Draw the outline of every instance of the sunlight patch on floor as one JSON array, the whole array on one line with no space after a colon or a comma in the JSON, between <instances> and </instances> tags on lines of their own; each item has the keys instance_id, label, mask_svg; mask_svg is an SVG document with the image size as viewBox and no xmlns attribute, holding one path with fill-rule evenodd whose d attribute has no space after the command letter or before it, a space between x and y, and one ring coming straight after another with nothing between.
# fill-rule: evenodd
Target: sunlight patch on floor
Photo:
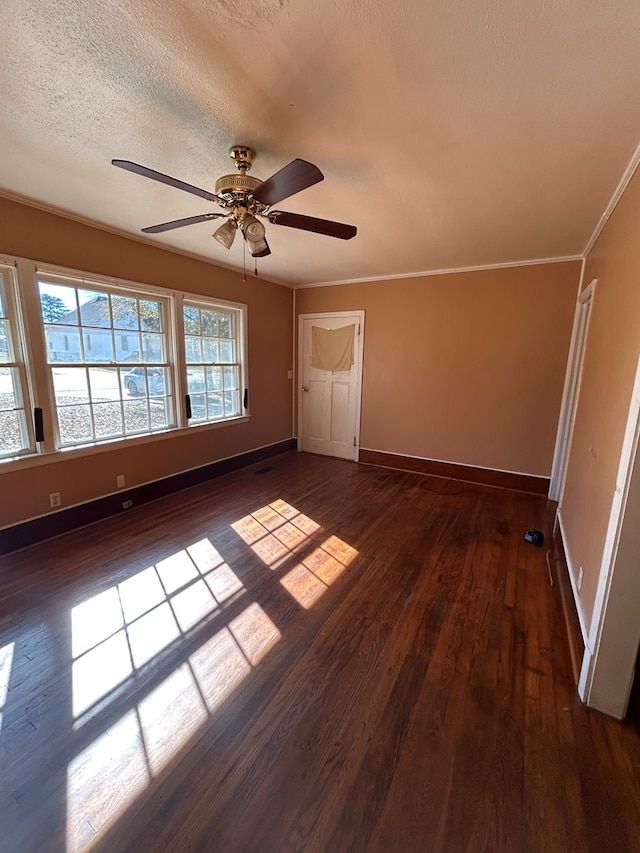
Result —
<instances>
[{"instance_id":1,"label":"sunlight patch on floor","mask_svg":"<svg viewBox=\"0 0 640 853\"><path fill-rule=\"evenodd\" d=\"M320 525L283 500L279 499L234 522L231 526L235 531L252 549L257 556L268 566L273 569L277 568L292 555L301 550L308 542L310 536L320 529Z\"/></svg>"},{"instance_id":2,"label":"sunlight patch on floor","mask_svg":"<svg viewBox=\"0 0 640 853\"><path fill-rule=\"evenodd\" d=\"M239 646L252 666L256 665L267 653L276 642L281 638L281 634L259 605L254 602L237 617L229 623L229 628Z\"/></svg>"},{"instance_id":3,"label":"sunlight patch on floor","mask_svg":"<svg viewBox=\"0 0 640 853\"><path fill-rule=\"evenodd\" d=\"M208 539L202 539L74 607L71 614L73 666L73 714L76 719L107 698L138 670L153 660L180 637L216 614L222 605L244 591L242 583Z\"/></svg>"},{"instance_id":4,"label":"sunlight patch on floor","mask_svg":"<svg viewBox=\"0 0 640 853\"><path fill-rule=\"evenodd\" d=\"M279 581L304 609L309 609L325 591L342 573L358 554L357 550L335 536L331 536L285 575Z\"/></svg>"},{"instance_id":5,"label":"sunlight patch on floor","mask_svg":"<svg viewBox=\"0 0 640 853\"><path fill-rule=\"evenodd\" d=\"M69 764L67 770L67 853L79 853L91 841L95 834L112 823L144 789L151 780L139 727L137 712L134 708L94 741Z\"/></svg>"},{"instance_id":6,"label":"sunlight patch on floor","mask_svg":"<svg viewBox=\"0 0 640 853\"><path fill-rule=\"evenodd\" d=\"M177 669L160 685L147 696L138 706L141 730L151 773L156 775L202 724L208 716L207 709L200 693L189 665L185 663Z\"/></svg>"},{"instance_id":7,"label":"sunlight patch on floor","mask_svg":"<svg viewBox=\"0 0 640 853\"><path fill-rule=\"evenodd\" d=\"M14 652L15 643L12 642L0 648L0 731L2 728L4 710L7 699L10 678Z\"/></svg>"},{"instance_id":8,"label":"sunlight patch on floor","mask_svg":"<svg viewBox=\"0 0 640 853\"><path fill-rule=\"evenodd\" d=\"M235 618L200 647L114 725L96 739L69 764L67 770L67 853L79 853L95 840L96 834L106 832L143 791L157 774L161 772L231 694L280 638L280 632L258 604L254 601ZM124 634L121 630L111 640Z\"/></svg>"}]
</instances>

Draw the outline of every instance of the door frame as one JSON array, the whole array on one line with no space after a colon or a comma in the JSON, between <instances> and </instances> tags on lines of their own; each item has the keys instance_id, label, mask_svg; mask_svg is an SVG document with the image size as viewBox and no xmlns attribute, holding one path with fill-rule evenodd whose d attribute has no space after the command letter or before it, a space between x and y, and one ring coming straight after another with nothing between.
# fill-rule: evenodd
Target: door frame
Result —
<instances>
[{"instance_id":1,"label":"door frame","mask_svg":"<svg viewBox=\"0 0 640 853\"><path fill-rule=\"evenodd\" d=\"M640 498L640 469L637 464L640 444L640 356L637 365L617 474L588 639L586 643L578 687L579 696L586 704L620 719L624 718L633 681L640 634L636 604L640 590L640 575L637 571L637 509ZM632 498L634 511L627 515L627 508Z\"/></svg>"},{"instance_id":2,"label":"door frame","mask_svg":"<svg viewBox=\"0 0 640 853\"><path fill-rule=\"evenodd\" d=\"M303 343L304 335L304 320L320 319L324 320L332 318L357 317L359 325L359 333L355 335L354 356L354 363L356 371L356 404L354 429L356 444L354 445L352 461L359 462L362 387L365 320L365 311L361 309L347 311L315 312L298 315L298 343L296 387L297 405L297 451L302 451L302 379L304 368Z\"/></svg>"},{"instance_id":3,"label":"door frame","mask_svg":"<svg viewBox=\"0 0 640 853\"><path fill-rule=\"evenodd\" d=\"M577 300L566 372L564 390L560 413L548 495L549 500L561 502L565 483L570 449L580 391L588 331L597 282L594 278L579 295Z\"/></svg>"}]
</instances>

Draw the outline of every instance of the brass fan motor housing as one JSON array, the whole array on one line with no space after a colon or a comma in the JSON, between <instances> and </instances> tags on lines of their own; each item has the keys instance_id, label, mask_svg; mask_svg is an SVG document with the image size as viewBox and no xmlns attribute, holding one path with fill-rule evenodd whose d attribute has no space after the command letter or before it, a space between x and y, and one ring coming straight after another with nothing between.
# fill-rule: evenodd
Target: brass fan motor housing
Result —
<instances>
[{"instance_id":1,"label":"brass fan motor housing","mask_svg":"<svg viewBox=\"0 0 640 853\"><path fill-rule=\"evenodd\" d=\"M224 175L217 179L214 191L216 195L224 197L227 194L251 194L263 183L260 179L247 175L244 171L238 174L234 174Z\"/></svg>"}]
</instances>

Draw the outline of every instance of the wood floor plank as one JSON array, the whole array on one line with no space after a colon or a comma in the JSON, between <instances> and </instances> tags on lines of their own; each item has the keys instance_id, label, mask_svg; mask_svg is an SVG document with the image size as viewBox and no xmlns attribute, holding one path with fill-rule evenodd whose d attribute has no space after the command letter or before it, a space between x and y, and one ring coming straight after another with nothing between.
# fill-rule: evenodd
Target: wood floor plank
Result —
<instances>
[{"instance_id":1,"label":"wood floor plank","mask_svg":"<svg viewBox=\"0 0 640 853\"><path fill-rule=\"evenodd\" d=\"M0 559L0 849L9 853L224 851L228 853L359 853L462 853L599 853L640 851L640 739L634 724L617 722L582 707L576 695L557 584L550 585L544 550L524 541L523 531L536 526L550 539L554 507L541 497L292 452Z\"/></svg>"}]
</instances>

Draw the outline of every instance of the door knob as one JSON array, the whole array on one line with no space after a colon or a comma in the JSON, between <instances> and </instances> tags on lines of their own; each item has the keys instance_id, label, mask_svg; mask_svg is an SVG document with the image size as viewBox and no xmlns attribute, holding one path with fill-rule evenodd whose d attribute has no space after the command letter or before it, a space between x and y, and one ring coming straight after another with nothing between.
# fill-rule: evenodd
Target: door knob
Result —
<instances>
[{"instance_id":1,"label":"door knob","mask_svg":"<svg viewBox=\"0 0 640 853\"><path fill-rule=\"evenodd\" d=\"M309 389L308 386L303 386L301 390L304 392L308 392Z\"/></svg>"}]
</instances>

